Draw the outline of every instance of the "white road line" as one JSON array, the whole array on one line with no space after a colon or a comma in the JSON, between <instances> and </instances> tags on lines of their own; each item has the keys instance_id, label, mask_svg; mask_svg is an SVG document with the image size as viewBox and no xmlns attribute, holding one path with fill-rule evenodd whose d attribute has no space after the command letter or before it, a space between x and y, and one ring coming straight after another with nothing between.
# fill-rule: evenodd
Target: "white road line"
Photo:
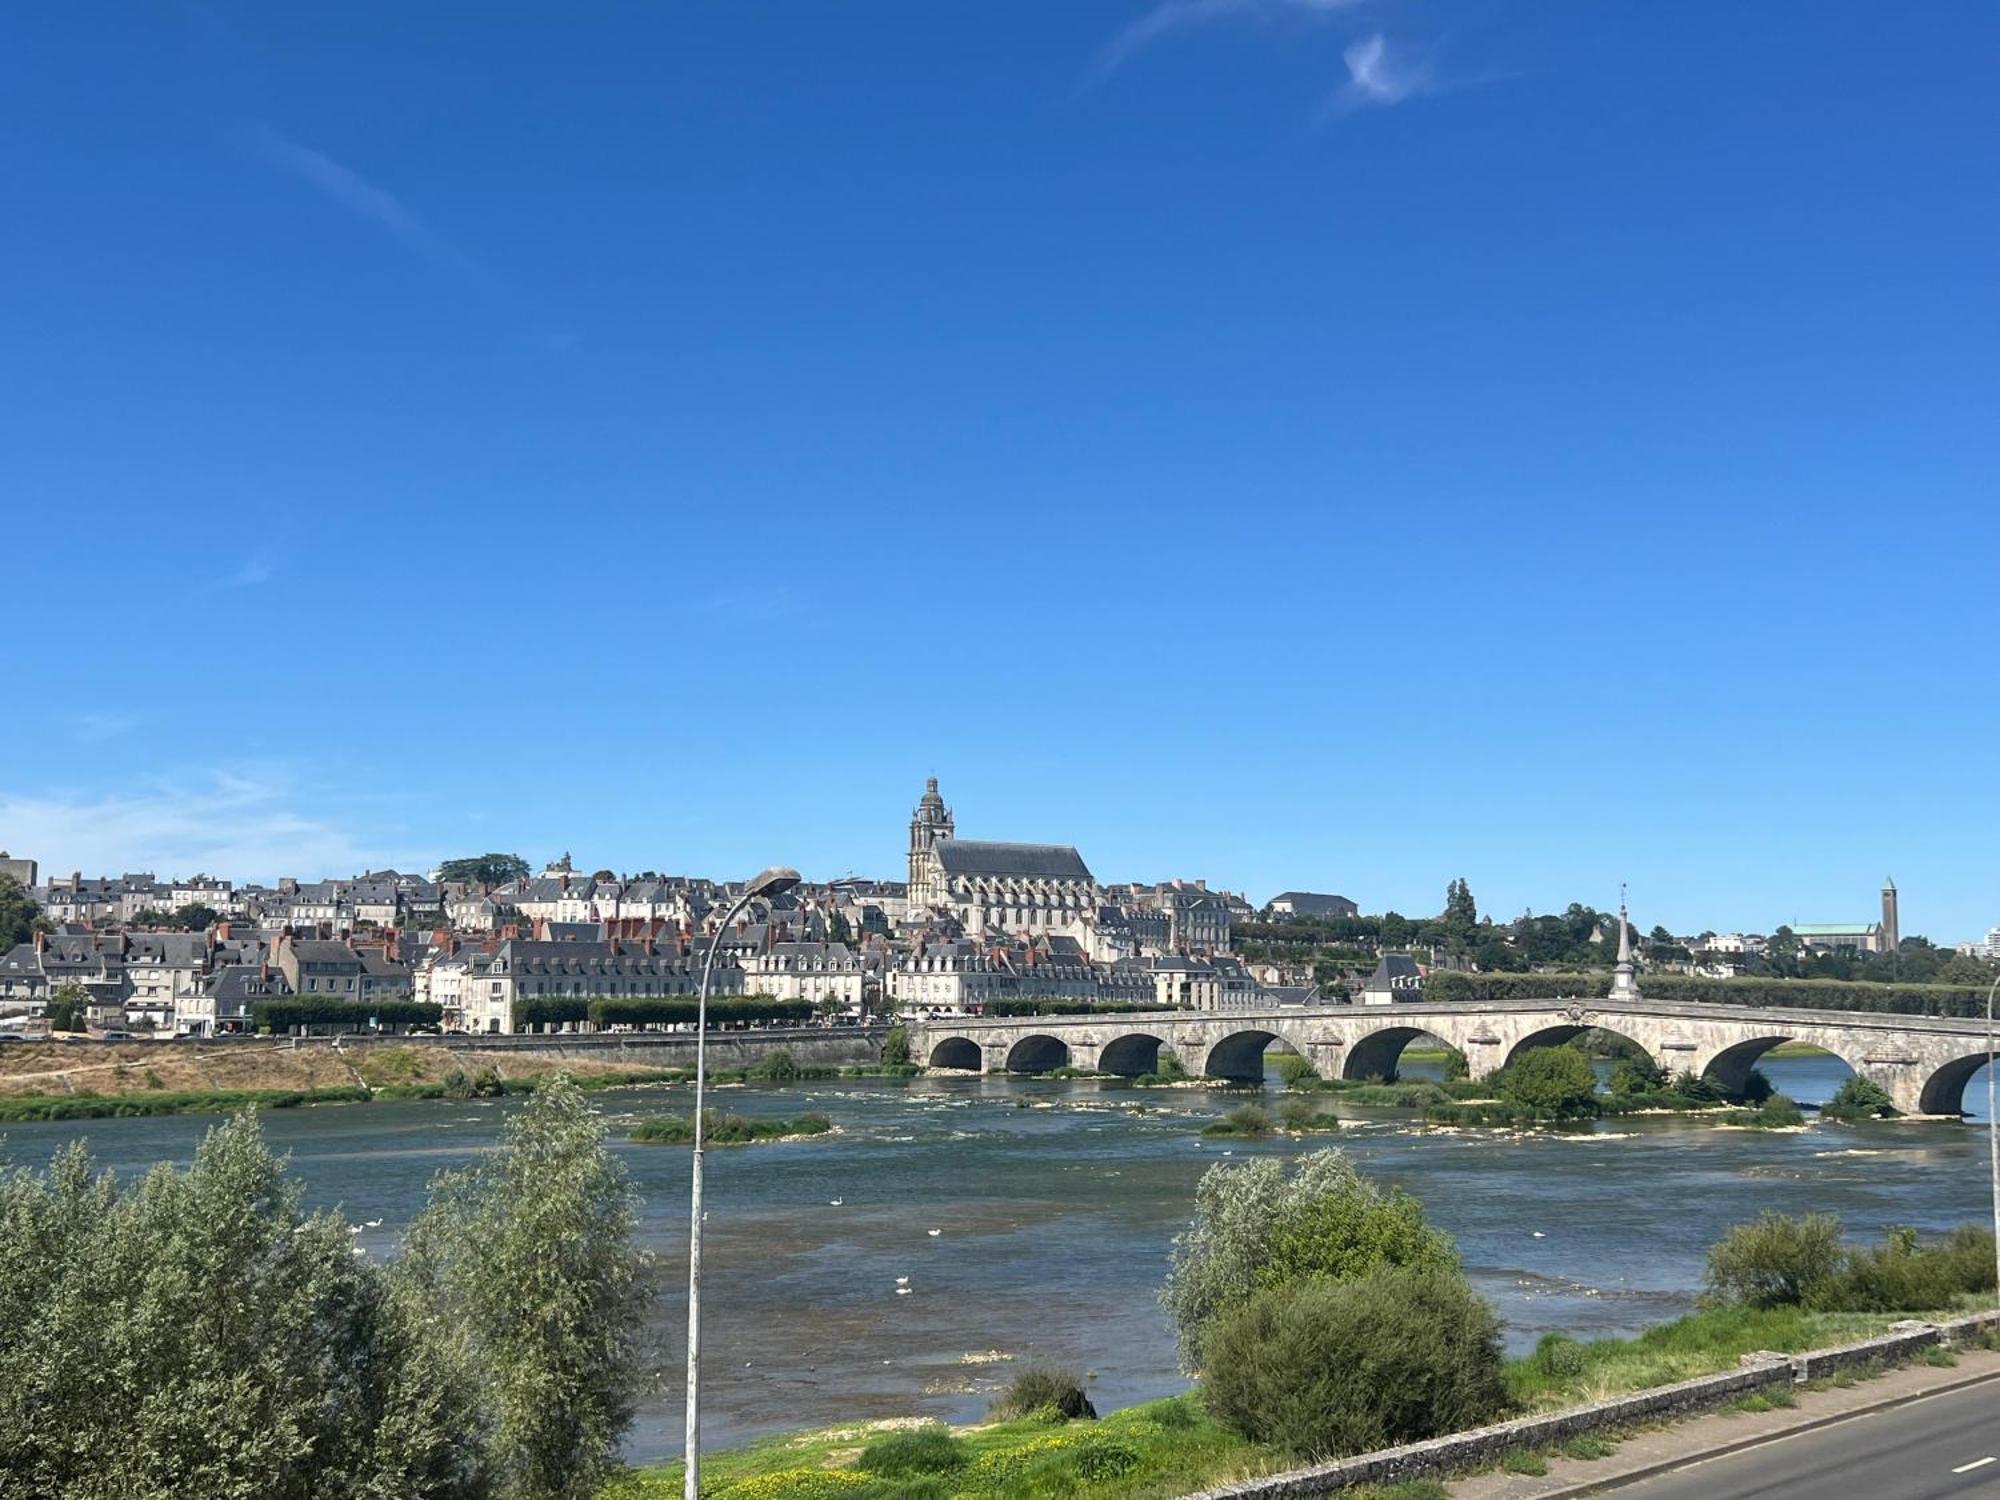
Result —
<instances>
[{"instance_id":1,"label":"white road line","mask_svg":"<svg viewBox=\"0 0 2000 1500\"><path fill-rule=\"evenodd\" d=\"M1951 1472L1955 1474L1962 1474L1993 1464L1997 1461L1995 1456L1987 1456L1953 1468Z\"/></svg>"}]
</instances>

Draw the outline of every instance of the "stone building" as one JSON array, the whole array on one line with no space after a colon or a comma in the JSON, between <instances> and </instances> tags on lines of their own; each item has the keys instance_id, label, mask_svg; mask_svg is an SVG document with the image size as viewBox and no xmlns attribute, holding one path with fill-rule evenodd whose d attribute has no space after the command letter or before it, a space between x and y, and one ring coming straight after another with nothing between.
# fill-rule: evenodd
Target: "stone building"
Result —
<instances>
[{"instance_id":1,"label":"stone building","mask_svg":"<svg viewBox=\"0 0 2000 1500\"><path fill-rule=\"evenodd\" d=\"M950 915L969 936L991 931L1035 937L1061 934L1089 948L1100 895L1095 879L1077 851L1071 846L962 840L956 837L954 816L939 794L937 778L931 777L910 823L908 902L911 916L932 911Z\"/></svg>"}]
</instances>

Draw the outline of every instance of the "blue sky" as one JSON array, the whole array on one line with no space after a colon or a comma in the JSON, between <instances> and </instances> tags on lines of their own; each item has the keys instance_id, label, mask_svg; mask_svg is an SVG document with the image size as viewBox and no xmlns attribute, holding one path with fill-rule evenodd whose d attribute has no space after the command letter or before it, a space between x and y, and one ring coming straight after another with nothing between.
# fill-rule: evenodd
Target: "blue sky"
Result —
<instances>
[{"instance_id":1,"label":"blue sky","mask_svg":"<svg viewBox=\"0 0 2000 1500\"><path fill-rule=\"evenodd\" d=\"M0 748L0 843L52 866L313 875L498 848L623 868L898 873L909 806L935 771L969 835L1076 841L1102 879L1203 876L1261 899L1284 887L1342 890L1372 909L1435 910L1457 874L1499 915L1633 892L1637 916L1692 930L1864 917L1893 871L1910 929L1958 940L1999 922L1995 495L2000 12L1983 4L1075 0L1045 7L923 3L74 3L13 7L0 46L0 487L9 525L10 705Z\"/></svg>"}]
</instances>

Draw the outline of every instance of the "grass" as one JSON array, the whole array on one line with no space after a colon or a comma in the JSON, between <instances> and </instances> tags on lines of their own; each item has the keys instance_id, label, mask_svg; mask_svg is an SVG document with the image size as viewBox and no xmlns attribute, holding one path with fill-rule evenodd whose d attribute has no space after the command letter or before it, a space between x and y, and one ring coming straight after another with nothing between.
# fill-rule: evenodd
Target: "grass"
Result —
<instances>
[{"instance_id":1,"label":"grass","mask_svg":"<svg viewBox=\"0 0 2000 1500\"><path fill-rule=\"evenodd\" d=\"M1790 1307L1761 1310L1730 1306L1699 1311L1627 1339L1602 1339L1579 1345L1575 1361L1563 1364L1559 1375L1531 1355L1510 1361L1506 1368L1508 1391L1516 1405L1527 1411L1556 1409L1584 1401L1658 1386L1734 1368L1742 1355L1763 1348L1787 1354L1850 1341L1887 1331L1903 1314L1821 1314Z\"/></svg>"},{"instance_id":2,"label":"grass","mask_svg":"<svg viewBox=\"0 0 2000 1500\"><path fill-rule=\"evenodd\" d=\"M246 1108L289 1108L320 1104L364 1102L371 1097L369 1090L358 1086L296 1090L272 1089L225 1089L104 1095L89 1094L0 1096L0 1122L58 1121L157 1116L212 1112L229 1112Z\"/></svg>"},{"instance_id":3,"label":"grass","mask_svg":"<svg viewBox=\"0 0 2000 1500\"><path fill-rule=\"evenodd\" d=\"M792 1118L753 1118L710 1110L705 1112L704 1143L717 1145L742 1144L793 1139L824 1134L831 1130L831 1122L824 1113L811 1112ZM641 1121L630 1133L630 1140L644 1144L692 1145L693 1140L692 1116L658 1116Z\"/></svg>"},{"instance_id":4,"label":"grass","mask_svg":"<svg viewBox=\"0 0 2000 1500\"><path fill-rule=\"evenodd\" d=\"M1545 1476L1549 1470L1546 1459L1539 1453L1529 1449L1515 1448L1507 1451L1501 1458L1500 1467L1505 1473L1535 1477Z\"/></svg>"},{"instance_id":5,"label":"grass","mask_svg":"<svg viewBox=\"0 0 2000 1500\"><path fill-rule=\"evenodd\" d=\"M1197 1396L1190 1394L1125 1409L1103 1420L1060 1423L1030 1418L946 1432L932 1424L854 1425L777 1438L740 1450L704 1455L704 1494L723 1500L911 1500L934 1495L979 1500L1027 1500L1087 1493L1094 1500L1161 1500L1290 1466L1280 1454L1247 1443L1208 1417ZM599 1500L679 1500L681 1470L675 1465L635 1472L603 1489ZM1369 1492L1386 1500L1435 1500L1444 1490L1401 1488ZM871 1451L898 1469L898 1474L863 1471ZM905 1461L944 1467L904 1469ZM910 1440L908 1433L936 1434Z\"/></svg>"},{"instance_id":6,"label":"grass","mask_svg":"<svg viewBox=\"0 0 2000 1500\"><path fill-rule=\"evenodd\" d=\"M1581 1461L1598 1461L1612 1456L1616 1450L1616 1443L1595 1434L1580 1434L1570 1438L1561 1444L1558 1451L1566 1458Z\"/></svg>"}]
</instances>

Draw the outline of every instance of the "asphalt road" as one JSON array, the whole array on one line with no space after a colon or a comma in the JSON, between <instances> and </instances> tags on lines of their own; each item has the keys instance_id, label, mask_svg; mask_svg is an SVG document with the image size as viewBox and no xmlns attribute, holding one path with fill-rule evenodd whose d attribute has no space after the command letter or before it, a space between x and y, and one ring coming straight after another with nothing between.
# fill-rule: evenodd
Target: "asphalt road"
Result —
<instances>
[{"instance_id":1,"label":"asphalt road","mask_svg":"<svg viewBox=\"0 0 2000 1500\"><path fill-rule=\"evenodd\" d=\"M1879 1412L1869 1413L1617 1489L1615 1495L1639 1500L1942 1500L1946 1497L2000 1497L2000 1381L1991 1381Z\"/></svg>"}]
</instances>

